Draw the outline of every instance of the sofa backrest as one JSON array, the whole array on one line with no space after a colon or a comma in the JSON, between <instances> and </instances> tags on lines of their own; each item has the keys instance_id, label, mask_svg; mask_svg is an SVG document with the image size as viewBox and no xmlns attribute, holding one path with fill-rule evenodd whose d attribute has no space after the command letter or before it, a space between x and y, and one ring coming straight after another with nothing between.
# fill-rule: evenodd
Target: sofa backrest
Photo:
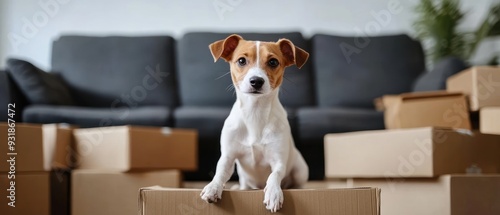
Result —
<instances>
[{"instance_id":1,"label":"sofa backrest","mask_svg":"<svg viewBox=\"0 0 500 215\"><path fill-rule=\"evenodd\" d=\"M234 103L235 99L234 89L230 88L232 84L229 72L229 66L222 58L214 64L208 45L218 40L224 39L232 33L214 33L195 32L185 34L178 42L177 52L178 78L181 105L190 106L222 106L229 107ZM280 100L284 106L291 107L309 106L315 104L312 80L312 72L310 68L311 63L307 62L300 70L294 66L288 67L285 72L285 79L280 89ZM309 52L310 50L308 41L304 39L301 33L295 32L289 33L237 33L247 40L276 41L281 38L286 38L291 40L295 45L304 49Z\"/></svg>"},{"instance_id":2,"label":"sofa backrest","mask_svg":"<svg viewBox=\"0 0 500 215\"><path fill-rule=\"evenodd\" d=\"M349 107L373 108L373 99L386 94L397 94L410 91L415 80L425 69L425 57L420 43L405 35L383 36L363 38L357 37L343 37L318 34L312 37L312 55L318 105L322 107L330 107L334 106Z\"/></svg>"},{"instance_id":3,"label":"sofa backrest","mask_svg":"<svg viewBox=\"0 0 500 215\"><path fill-rule=\"evenodd\" d=\"M8 119L12 119L16 122L22 122L23 109L28 103L26 98L10 75L8 70L0 70L0 112L5 113L3 116L0 116L0 122L8 121ZM8 116L7 114L9 108L15 111L13 115ZM13 113L12 111L8 113ZM8 104L14 104L12 105Z\"/></svg>"},{"instance_id":4,"label":"sofa backrest","mask_svg":"<svg viewBox=\"0 0 500 215\"><path fill-rule=\"evenodd\" d=\"M106 37L74 36L63 36L53 42L52 55L52 70L61 74L62 78L66 81L76 99L78 104L83 106L112 107L126 106L131 107L150 105L167 106L171 107L176 106L178 102L175 79L175 73L174 38L167 36L155 36L133 37L112 36Z\"/></svg>"}]
</instances>

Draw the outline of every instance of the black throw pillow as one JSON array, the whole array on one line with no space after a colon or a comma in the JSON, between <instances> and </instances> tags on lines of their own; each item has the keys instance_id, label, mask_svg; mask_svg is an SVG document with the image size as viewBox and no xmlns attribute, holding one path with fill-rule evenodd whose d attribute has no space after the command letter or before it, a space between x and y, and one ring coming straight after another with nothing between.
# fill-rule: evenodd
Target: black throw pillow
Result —
<instances>
[{"instance_id":1,"label":"black throw pillow","mask_svg":"<svg viewBox=\"0 0 500 215\"><path fill-rule=\"evenodd\" d=\"M30 103L34 104L55 105L74 105L75 102L69 91L68 87L64 84L62 79L56 74L43 71L27 61L16 59L8 59L7 66L8 71L14 81L19 87Z\"/></svg>"}]
</instances>

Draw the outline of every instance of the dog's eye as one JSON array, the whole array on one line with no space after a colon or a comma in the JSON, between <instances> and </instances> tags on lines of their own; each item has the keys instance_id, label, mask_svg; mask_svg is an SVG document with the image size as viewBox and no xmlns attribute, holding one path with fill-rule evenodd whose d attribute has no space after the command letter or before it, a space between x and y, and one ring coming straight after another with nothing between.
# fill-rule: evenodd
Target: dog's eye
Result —
<instances>
[{"instance_id":1,"label":"dog's eye","mask_svg":"<svg viewBox=\"0 0 500 215\"><path fill-rule=\"evenodd\" d=\"M273 58L268 61L268 65L273 68L278 66L279 64L278 60L274 58Z\"/></svg>"},{"instance_id":2,"label":"dog's eye","mask_svg":"<svg viewBox=\"0 0 500 215\"><path fill-rule=\"evenodd\" d=\"M243 57L242 57L238 59L238 64L241 66L245 66L247 62L245 58Z\"/></svg>"}]
</instances>

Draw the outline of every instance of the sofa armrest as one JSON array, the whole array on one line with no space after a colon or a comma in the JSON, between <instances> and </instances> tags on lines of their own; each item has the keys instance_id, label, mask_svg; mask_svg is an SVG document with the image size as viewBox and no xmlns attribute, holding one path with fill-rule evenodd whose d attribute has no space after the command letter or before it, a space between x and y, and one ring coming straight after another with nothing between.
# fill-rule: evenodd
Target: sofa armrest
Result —
<instances>
[{"instance_id":1,"label":"sofa armrest","mask_svg":"<svg viewBox=\"0 0 500 215\"><path fill-rule=\"evenodd\" d=\"M15 109L14 107L15 112L14 119L17 123L22 121L22 113L24 108L27 104L27 100L18 87L11 78L7 71L3 70L0 70L0 121L7 121L8 117L7 113L8 106L10 103L15 104Z\"/></svg>"},{"instance_id":2,"label":"sofa armrest","mask_svg":"<svg viewBox=\"0 0 500 215\"><path fill-rule=\"evenodd\" d=\"M454 57L446 57L436 63L432 71L423 73L414 83L413 90L414 92L421 91L431 91L442 90L446 89L446 81L449 77L466 69L469 67L464 61L458 58Z\"/></svg>"}]
</instances>

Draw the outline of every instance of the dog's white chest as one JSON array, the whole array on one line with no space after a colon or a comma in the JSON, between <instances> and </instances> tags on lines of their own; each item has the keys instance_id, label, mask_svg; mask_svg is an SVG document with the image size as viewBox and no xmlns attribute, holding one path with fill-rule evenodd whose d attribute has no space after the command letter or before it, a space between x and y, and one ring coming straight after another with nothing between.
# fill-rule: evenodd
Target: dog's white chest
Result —
<instances>
[{"instance_id":1,"label":"dog's white chest","mask_svg":"<svg viewBox=\"0 0 500 215\"><path fill-rule=\"evenodd\" d=\"M255 144L251 146L245 146L246 153L243 153L237 160L238 173L240 177L244 177L247 181L248 185L253 188L263 188L268 177L271 172L271 162L268 155L266 155L266 146L261 144Z\"/></svg>"},{"instance_id":2,"label":"dog's white chest","mask_svg":"<svg viewBox=\"0 0 500 215\"><path fill-rule=\"evenodd\" d=\"M266 163L264 152L264 148L265 146L261 144L252 144L254 145L246 146L246 147L248 151L243 155L241 160L246 164L248 165L255 166L266 166L267 161Z\"/></svg>"}]
</instances>

